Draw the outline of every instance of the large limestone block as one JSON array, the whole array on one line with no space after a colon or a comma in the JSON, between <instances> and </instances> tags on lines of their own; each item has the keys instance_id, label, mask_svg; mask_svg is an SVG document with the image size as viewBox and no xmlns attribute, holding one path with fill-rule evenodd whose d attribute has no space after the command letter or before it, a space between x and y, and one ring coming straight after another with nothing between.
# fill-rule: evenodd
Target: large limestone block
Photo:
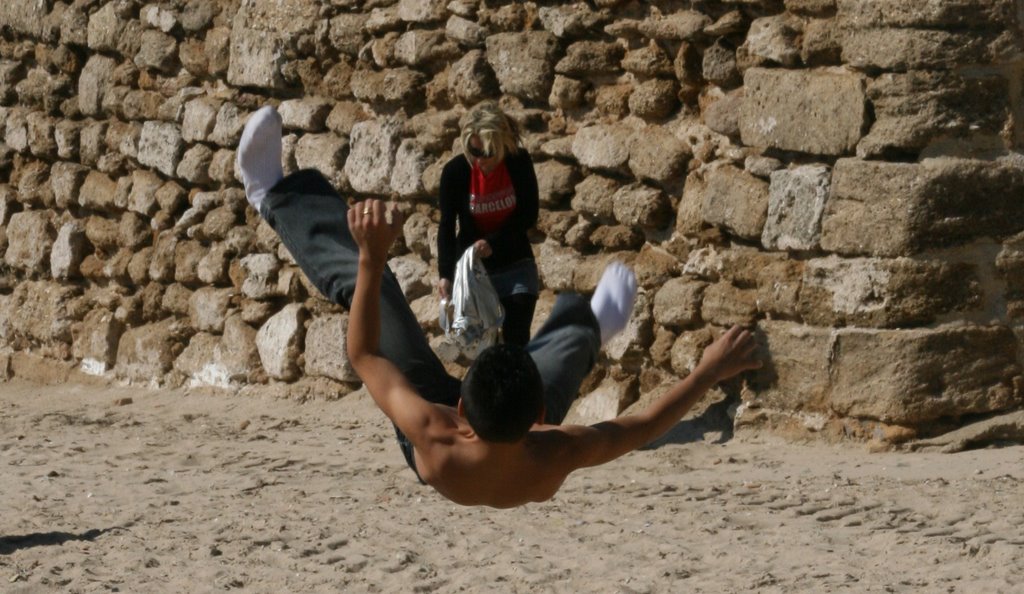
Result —
<instances>
[{"instance_id":1,"label":"large limestone block","mask_svg":"<svg viewBox=\"0 0 1024 594\"><path fill-rule=\"evenodd\" d=\"M701 209L703 220L708 224L722 226L740 237L748 239L760 239L766 221L769 198L769 187L768 183L730 165L726 165L711 170L706 174L704 193Z\"/></svg>"},{"instance_id":2,"label":"large limestone block","mask_svg":"<svg viewBox=\"0 0 1024 594\"><path fill-rule=\"evenodd\" d=\"M487 29L472 21L457 15L452 15L447 21L445 29L445 34L447 38L458 43L463 46L478 48L484 46L487 35Z\"/></svg>"},{"instance_id":3,"label":"large limestone block","mask_svg":"<svg viewBox=\"0 0 1024 594\"><path fill-rule=\"evenodd\" d=\"M882 157L888 154L914 152L924 149L931 143L949 138L996 138L1005 128L1012 112L1009 86L1006 78L996 75L974 75L966 77L954 72L930 71L914 71L906 73L887 73L876 78L868 86L868 95L872 103L876 119L869 132L858 144L857 154L863 158Z\"/></svg>"},{"instance_id":4,"label":"large limestone block","mask_svg":"<svg viewBox=\"0 0 1024 594\"><path fill-rule=\"evenodd\" d=\"M798 317L800 292L802 288L802 282L804 265L802 261L790 260L769 263L759 270L755 282L757 289L757 305L760 312L774 315L784 319L793 319Z\"/></svg>"},{"instance_id":5,"label":"large limestone block","mask_svg":"<svg viewBox=\"0 0 1024 594\"><path fill-rule=\"evenodd\" d=\"M541 7L538 12L538 17L544 29L551 32L560 38L571 38L585 36L607 19L607 17L590 9L585 3L576 3L549 7Z\"/></svg>"},{"instance_id":6,"label":"large limestone block","mask_svg":"<svg viewBox=\"0 0 1024 594\"><path fill-rule=\"evenodd\" d=\"M758 311L756 290L739 288L730 282L723 281L709 285L705 290L701 305L701 318L706 322L720 326L729 327L733 325L750 326L755 322Z\"/></svg>"},{"instance_id":7,"label":"large limestone block","mask_svg":"<svg viewBox=\"0 0 1024 594\"><path fill-rule=\"evenodd\" d=\"M543 31L533 31L520 33L501 33L490 36L486 41L487 59L495 73L502 92L530 101L543 102L549 95L554 77L554 59L559 49L557 39L553 34Z\"/></svg>"},{"instance_id":8,"label":"large limestone block","mask_svg":"<svg viewBox=\"0 0 1024 594\"><path fill-rule=\"evenodd\" d=\"M448 80L448 92L450 96L456 99L463 105L472 105L497 93L498 83L490 66L487 62L485 53L480 50L472 50L464 55L452 65Z\"/></svg>"},{"instance_id":9,"label":"large limestone block","mask_svg":"<svg viewBox=\"0 0 1024 594\"><path fill-rule=\"evenodd\" d=\"M661 190L647 186L641 183L634 183L619 188L612 197L613 209L615 219L624 225L631 226L636 226L653 229L666 227L671 216L671 207L669 199Z\"/></svg>"},{"instance_id":10,"label":"large limestone block","mask_svg":"<svg viewBox=\"0 0 1024 594\"><path fill-rule=\"evenodd\" d=\"M585 127L578 131L573 140L572 150L574 155L579 163L589 168L625 172L630 156L630 149L635 133L632 129L619 125L599 124Z\"/></svg>"},{"instance_id":11,"label":"large limestone block","mask_svg":"<svg viewBox=\"0 0 1024 594\"><path fill-rule=\"evenodd\" d=\"M343 167L349 144L347 138L331 133L322 134L305 134L296 142L294 155L296 166L300 169L312 168L320 171L336 188L344 178Z\"/></svg>"},{"instance_id":12,"label":"large limestone block","mask_svg":"<svg viewBox=\"0 0 1024 594\"><path fill-rule=\"evenodd\" d=\"M658 324L674 328L684 328L693 326L700 321L701 302L707 283L683 277L671 279L658 289L654 297L653 312L654 319Z\"/></svg>"},{"instance_id":13,"label":"large limestone block","mask_svg":"<svg viewBox=\"0 0 1024 594\"><path fill-rule=\"evenodd\" d=\"M251 299L265 299L278 296L278 273L281 269L281 261L272 254L248 254L239 262L239 266L241 274L242 294Z\"/></svg>"},{"instance_id":14,"label":"large limestone block","mask_svg":"<svg viewBox=\"0 0 1024 594\"><path fill-rule=\"evenodd\" d=\"M57 156L57 147L55 135L56 120L42 112L34 112L27 115L26 120L27 135L29 148L33 155L51 160Z\"/></svg>"},{"instance_id":15,"label":"large limestone block","mask_svg":"<svg viewBox=\"0 0 1024 594\"><path fill-rule=\"evenodd\" d=\"M74 321L74 299L79 293L78 288L45 281L21 281L15 288L8 303L8 313L11 329L15 335L34 343L70 342L72 325Z\"/></svg>"},{"instance_id":16,"label":"large limestone block","mask_svg":"<svg viewBox=\"0 0 1024 594\"><path fill-rule=\"evenodd\" d=\"M67 280L79 276L81 263L86 255L88 246L82 225L77 221L71 221L62 225L56 237L50 253L50 268L51 276L57 280Z\"/></svg>"},{"instance_id":17,"label":"large limestone block","mask_svg":"<svg viewBox=\"0 0 1024 594\"><path fill-rule=\"evenodd\" d=\"M590 41L579 41L568 46L566 54L555 66L556 73L576 78L615 73L621 71L621 62L625 52L620 44L612 42Z\"/></svg>"},{"instance_id":18,"label":"large limestone block","mask_svg":"<svg viewBox=\"0 0 1024 594\"><path fill-rule=\"evenodd\" d=\"M401 126L392 121L371 120L357 123L353 127L350 139L351 151L345 163L344 170L353 189L358 192L373 194L387 194L390 190L390 182L396 154L400 142Z\"/></svg>"},{"instance_id":19,"label":"large limestone block","mask_svg":"<svg viewBox=\"0 0 1024 594\"><path fill-rule=\"evenodd\" d=\"M324 130L326 120L331 110L332 103L324 99L315 97L308 97L299 99L291 99L282 102L278 108L282 121L282 126L289 130L301 130L307 132L320 132Z\"/></svg>"},{"instance_id":20,"label":"large limestone block","mask_svg":"<svg viewBox=\"0 0 1024 594\"><path fill-rule=\"evenodd\" d=\"M751 24L745 41L740 50L760 62L772 62L791 68L798 65L800 57L800 24L798 20L786 14L757 18Z\"/></svg>"},{"instance_id":21,"label":"large limestone block","mask_svg":"<svg viewBox=\"0 0 1024 594\"><path fill-rule=\"evenodd\" d=\"M40 161L30 161L20 168L20 178L17 184L17 194L19 201L26 206L33 206L52 207L54 203L53 192L49 177L51 168L45 163Z\"/></svg>"},{"instance_id":22,"label":"large limestone block","mask_svg":"<svg viewBox=\"0 0 1024 594\"><path fill-rule=\"evenodd\" d=\"M538 184L540 207L555 209L561 207L567 197L573 193L574 188L580 177L577 168L568 165L555 160L548 160L536 164L535 167Z\"/></svg>"},{"instance_id":23,"label":"large limestone block","mask_svg":"<svg viewBox=\"0 0 1024 594\"><path fill-rule=\"evenodd\" d=\"M292 303L286 306L280 311L272 316L259 330L256 337L256 343L261 363L269 376L277 380L290 381L296 379L300 373L298 358L302 351L305 332L304 327L307 312L301 304Z\"/></svg>"},{"instance_id":24,"label":"large limestone block","mask_svg":"<svg viewBox=\"0 0 1024 594\"><path fill-rule=\"evenodd\" d=\"M820 237L822 218L829 193L831 177L829 167L822 165L806 165L773 172L770 177L768 212L762 236L762 244L769 249L792 250L812 250L817 248Z\"/></svg>"},{"instance_id":25,"label":"large limestone block","mask_svg":"<svg viewBox=\"0 0 1024 594\"><path fill-rule=\"evenodd\" d=\"M424 91L423 86L427 81L423 73L404 67L380 71L368 70L358 70L353 73L351 80L352 94L359 100L367 103L404 104L422 100Z\"/></svg>"},{"instance_id":26,"label":"large limestone block","mask_svg":"<svg viewBox=\"0 0 1024 594\"><path fill-rule=\"evenodd\" d=\"M234 293L233 289L218 289L211 287L201 287L193 293L189 299L189 315L193 327L202 332L210 332L216 334L223 332L225 322Z\"/></svg>"},{"instance_id":27,"label":"large limestone block","mask_svg":"<svg viewBox=\"0 0 1024 594\"><path fill-rule=\"evenodd\" d=\"M213 130L210 134L208 140L221 146L226 147L235 147L239 142L248 114L240 110L237 106L232 103L224 103L218 111Z\"/></svg>"},{"instance_id":28,"label":"large limestone block","mask_svg":"<svg viewBox=\"0 0 1024 594\"><path fill-rule=\"evenodd\" d=\"M986 413L1009 408L1020 404L1019 387L1022 381L1017 355L1019 345L1010 329L1004 327L963 326L932 329L904 330L879 330L845 329L837 331L832 351L830 405L840 415L875 419L892 424L915 425L946 417Z\"/></svg>"},{"instance_id":29,"label":"large limestone block","mask_svg":"<svg viewBox=\"0 0 1024 594\"><path fill-rule=\"evenodd\" d=\"M744 144L824 155L840 155L852 153L861 137L867 114L863 77L843 71L821 70L793 71L774 69L750 68L744 75L744 99L740 122L740 132Z\"/></svg>"},{"instance_id":30,"label":"large limestone block","mask_svg":"<svg viewBox=\"0 0 1024 594\"><path fill-rule=\"evenodd\" d=\"M419 196L425 193L423 182L423 176L428 167L433 164L433 158L421 141L413 138L402 139L395 156L395 162L389 184L392 190L400 196L407 198Z\"/></svg>"},{"instance_id":31,"label":"large limestone block","mask_svg":"<svg viewBox=\"0 0 1024 594\"><path fill-rule=\"evenodd\" d=\"M590 84L586 82L560 75L556 75L552 87L551 93L548 99L549 105L553 108L567 110L571 110L584 104L586 100L586 94Z\"/></svg>"},{"instance_id":32,"label":"large limestone block","mask_svg":"<svg viewBox=\"0 0 1024 594\"><path fill-rule=\"evenodd\" d=\"M181 128L183 140L187 142L205 142L213 131L220 106L220 101L204 97L188 101L185 105Z\"/></svg>"},{"instance_id":33,"label":"large limestone block","mask_svg":"<svg viewBox=\"0 0 1024 594\"><path fill-rule=\"evenodd\" d=\"M165 74L171 74L179 66L178 57L178 44L174 37L163 32L155 30L147 30L142 33L140 50L134 57L134 63L141 69L149 69L159 71Z\"/></svg>"},{"instance_id":34,"label":"large limestone block","mask_svg":"<svg viewBox=\"0 0 1024 594\"><path fill-rule=\"evenodd\" d=\"M447 0L399 0L397 10L397 17L403 21L417 23L435 23L443 20L446 14Z\"/></svg>"},{"instance_id":35,"label":"large limestone block","mask_svg":"<svg viewBox=\"0 0 1024 594\"><path fill-rule=\"evenodd\" d=\"M647 37L660 40L687 41L694 39L699 36L704 28L712 24L711 18L699 12L691 10L677 10L663 16L657 16L646 19L639 25L639 32Z\"/></svg>"},{"instance_id":36,"label":"large limestone block","mask_svg":"<svg viewBox=\"0 0 1024 594\"><path fill-rule=\"evenodd\" d=\"M669 116L679 106L678 93L678 85L676 81L664 79L650 79L637 84L630 94L627 102L631 115L648 120L661 120Z\"/></svg>"},{"instance_id":37,"label":"large limestone block","mask_svg":"<svg viewBox=\"0 0 1024 594\"><path fill-rule=\"evenodd\" d=\"M49 256L56 234L50 222L49 213L42 211L25 211L12 214L6 230L8 247L4 256L4 262L9 266L27 271L30 274L49 272Z\"/></svg>"},{"instance_id":38,"label":"large limestone block","mask_svg":"<svg viewBox=\"0 0 1024 594\"><path fill-rule=\"evenodd\" d=\"M648 292L641 290L637 295L633 310L625 328L606 343L603 348L606 355L612 360L629 369L638 370L648 355L654 336L652 309L653 298Z\"/></svg>"},{"instance_id":39,"label":"large limestone block","mask_svg":"<svg viewBox=\"0 0 1024 594\"><path fill-rule=\"evenodd\" d=\"M388 265L394 274L408 302L428 294L432 291L432 281L433 277L431 266L414 254L407 254L390 260Z\"/></svg>"},{"instance_id":40,"label":"large limestone block","mask_svg":"<svg viewBox=\"0 0 1024 594\"><path fill-rule=\"evenodd\" d=\"M753 373L749 384L750 390L744 392L744 401L752 408L767 408L791 412L828 413L828 395L831 384L830 375L830 359L834 330L789 322L763 321L758 324L759 357L763 360L763 367Z\"/></svg>"},{"instance_id":41,"label":"large limestone block","mask_svg":"<svg viewBox=\"0 0 1024 594\"><path fill-rule=\"evenodd\" d=\"M611 377L606 377L598 387L589 393L578 398L573 404L570 412L563 421L566 424L578 424L589 425L610 420L616 417L637 399L636 382L624 381L618 381Z\"/></svg>"},{"instance_id":42,"label":"large limestone block","mask_svg":"<svg viewBox=\"0 0 1024 594\"><path fill-rule=\"evenodd\" d=\"M161 281L168 282L173 280L175 273L175 256L178 240L175 234L171 231L165 231L157 236L154 247L148 270L149 277L155 281Z\"/></svg>"},{"instance_id":43,"label":"large limestone block","mask_svg":"<svg viewBox=\"0 0 1024 594\"><path fill-rule=\"evenodd\" d=\"M980 281L972 267L965 264L955 264L934 260L921 261L908 258L885 259L869 258L839 258L833 257L808 260L805 265L800 296L800 312L806 322L821 325L853 325L883 327L928 323L943 313L970 308L980 301Z\"/></svg>"},{"instance_id":44,"label":"large limestone block","mask_svg":"<svg viewBox=\"0 0 1024 594\"><path fill-rule=\"evenodd\" d=\"M315 30L320 20L320 3L314 0L285 0L269 3L258 0L244 0L231 23L230 52L230 64L228 70L228 83L240 86L255 86L269 88L283 88L284 84L281 69L286 59L286 47L291 41Z\"/></svg>"},{"instance_id":45,"label":"large limestone block","mask_svg":"<svg viewBox=\"0 0 1024 594\"><path fill-rule=\"evenodd\" d=\"M845 32L841 40L843 62L859 69L879 69L889 71L928 70L944 70L960 65L984 64L1001 59L1008 45L1018 52L1021 48L1021 41L1012 37L1000 38L994 33L890 28L856 29Z\"/></svg>"},{"instance_id":46,"label":"large limestone block","mask_svg":"<svg viewBox=\"0 0 1024 594\"><path fill-rule=\"evenodd\" d=\"M541 244L537 260L539 275L545 288L556 291L568 291L574 289L574 273L580 262L581 257L575 250L558 245L555 241L548 240Z\"/></svg>"},{"instance_id":47,"label":"large limestone block","mask_svg":"<svg viewBox=\"0 0 1024 594\"><path fill-rule=\"evenodd\" d=\"M25 35L36 37L41 34L50 3L40 0L23 0L15 2L5 2L0 5L0 22Z\"/></svg>"},{"instance_id":48,"label":"large limestone block","mask_svg":"<svg viewBox=\"0 0 1024 594\"><path fill-rule=\"evenodd\" d=\"M73 332L73 344L72 353L75 358L80 360L82 369L93 374L102 374L113 367L116 361L118 344L121 337L125 330L125 326L111 311L104 309L95 309L88 313L80 325L76 326Z\"/></svg>"},{"instance_id":49,"label":"large limestone block","mask_svg":"<svg viewBox=\"0 0 1024 594\"><path fill-rule=\"evenodd\" d=\"M117 13L118 3L108 3L89 15L87 30L87 41L89 49L101 51L116 51L118 47L118 41L123 32L123 24Z\"/></svg>"},{"instance_id":50,"label":"large limestone block","mask_svg":"<svg viewBox=\"0 0 1024 594\"><path fill-rule=\"evenodd\" d=\"M1020 231L1024 217L1024 203L1020 200L1024 187L1024 170L1011 160L984 161L948 158L925 159L919 163L890 163L840 158L833 171L833 189L823 218L821 244L822 249L848 255L867 255L891 257L912 254L924 248L948 245L976 237L1000 235Z\"/></svg>"},{"instance_id":51,"label":"large limestone block","mask_svg":"<svg viewBox=\"0 0 1024 594\"><path fill-rule=\"evenodd\" d=\"M244 322L240 315L232 315L225 321L223 336L217 336L201 332L192 337L188 346L174 362L175 369L187 377L191 385L209 385L221 387L228 387L242 383L251 383L265 380L260 364L256 343L257 331Z\"/></svg>"},{"instance_id":52,"label":"large limestone block","mask_svg":"<svg viewBox=\"0 0 1024 594\"><path fill-rule=\"evenodd\" d=\"M82 114L95 116L101 113L104 98L110 87L113 73L117 64L113 59L102 55L97 54L90 57L83 68L78 80L78 107Z\"/></svg>"},{"instance_id":53,"label":"large limestone block","mask_svg":"<svg viewBox=\"0 0 1024 594\"><path fill-rule=\"evenodd\" d=\"M305 371L307 375L327 377L341 382L356 383L361 382L350 363L346 350L348 316L344 314L328 314L316 317L310 322L305 339Z\"/></svg>"},{"instance_id":54,"label":"large limestone block","mask_svg":"<svg viewBox=\"0 0 1024 594\"><path fill-rule=\"evenodd\" d=\"M165 122L147 121L143 125L139 142L138 159L141 164L154 168L169 177L174 177L178 165L181 160L185 145L180 129L176 124Z\"/></svg>"},{"instance_id":55,"label":"large limestone block","mask_svg":"<svg viewBox=\"0 0 1024 594\"><path fill-rule=\"evenodd\" d=\"M331 47L348 56L356 56L364 44L366 33L366 22L369 16L365 14L358 13L354 14L340 14L331 19L328 33Z\"/></svg>"},{"instance_id":56,"label":"large limestone block","mask_svg":"<svg viewBox=\"0 0 1024 594\"><path fill-rule=\"evenodd\" d=\"M56 206L66 209L73 204L77 204L79 194L89 170L85 167L74 163L61 161L53 164L50 174L50 182Z\"/></svg>"},{"instance_id":57,"label":"large limestone block","mask_svg":"<svg viewBox=\"0 0 1024 594\"><path fill-rule=\"evenodd\" d=\"M173 363L184 347L184 341L190 333L181 321L173 318L162 321L126 330L121 336L118 342L115 372L118 376L133 381L158 383L163 376L172 369Z\"/></svg>"},{"instance_id":58,"label":"large limestone block","mask_svg":"<svg viewBox=\"0 0 1024 594\"><path fill-rule=\"evenodd\" d=\"M674 72L671 60L662 48L653 42L648 45L635 49L626 52L621 62L622 68L629 72L645 77L673 76Z\"/></svg>"},{"instance_id":59,"label":"large limestone block","mask_svg":"<svg viewBox=\"0 0 1024 594\"><path fill-rule=\"evenodd\" d=\"M685 331L679 334L672 343L668 352L669 362L672 370L681 377L691 374L699 363L702 357L704 349L714 340L711 330L705 327L697 330Z\"/></svg>"},{"instance_id":60,"label":"large limestone block","mask_svg":"<svg viewBox=\"0 0 1024 594\"><path fill-rule=\"evenodd\" d=\"M239 86L252 86L273 89L282 88L286 85L280 71L285 61L284 50L284 42L279 34L273 32L252 30L236 24L231 30L230 47L230 59L227 76L229 83Z\"/></svg>"},{"instance_id":61,"label":"large limestone block","mask_svg":"<svg viewBox=\"0 0 1024 594\"><path fill-rule=\"evenodd\" d=\"M614 203L612 198L619 185L616 180L596 174L591 174L575 186L575 192L571 201L571 206L574 211L589 214L604 222L610 222L614 220Z\"/></svg>"},{"instance_id":62,"label":"large limestone block","mask_svg":"<svg viewBox=\"0 0 1024 594\"><path fill-rule=\"evenodd\" d=\"M447 39L443 31L412 30L401 34L395 42L394 51L394 57L399 63L414 67L425 67L442 61L446 63L461 55L456 45Z\"/></svg>"},{"instance_id":63,"label":"large limestone block","mask_svg":"<svg viewBox=\"0 0 1024 594\"><path fill-rule=\"evenodd\" d=\"M635 135L630 147L628 164L629 168L636 177L662 184L674 179L685 173L687 163L692 155L690 148L669 131L659 126L652 126Z\"/></svg>"},{"instance_id":64,"label":"large limestone block","mask_svg":"<svg viewBox=\"0 0 1024 594\"><path fill-rule=\"evenodd\" d=\"M958 29L967 28L996 28L1014 23L1014 0L961 0L937 2L928 0L912 0L901 2L892 2L888 0L835 0L836 18L843 26L860 28L877 27Z\"/></svg>"}]
</instances>

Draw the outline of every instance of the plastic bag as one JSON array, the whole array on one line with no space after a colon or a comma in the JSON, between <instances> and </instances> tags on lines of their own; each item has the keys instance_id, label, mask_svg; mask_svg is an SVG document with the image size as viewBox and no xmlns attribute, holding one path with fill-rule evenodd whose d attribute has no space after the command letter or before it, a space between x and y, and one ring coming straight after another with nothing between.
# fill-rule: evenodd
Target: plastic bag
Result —
<instances>
[{"instance_id":1,"label":"plastic bag","mask_svg":"<svg viewBox=\"0 0 1024 594\"><path fill-rule=\"evenodd\" d=\"M440 324L449 342L455 345L467 357L474 358L486 348L496 343L504 317L504 312L497 294L480 259L476 257L474 249L470 246L457 261L450 301L442 299L440 309Z\"/></svg>"}]
</instances>

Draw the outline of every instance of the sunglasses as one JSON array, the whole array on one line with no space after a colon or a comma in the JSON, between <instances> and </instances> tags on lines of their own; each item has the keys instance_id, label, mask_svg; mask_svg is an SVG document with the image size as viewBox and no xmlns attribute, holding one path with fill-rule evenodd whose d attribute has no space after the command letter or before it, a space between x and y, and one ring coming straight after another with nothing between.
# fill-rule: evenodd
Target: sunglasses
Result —
<instances>
[{"instance_id":1,"label":"sunglasses","mask_svg":"<svg viewBox=\"0 0 1024 594\"><path fill-rule=\"evenodd\" d=\"M471 144L468 147L468 151L470 155L476 158L489 158L494 156L494 153L490 151L486 151Z\"/></svg>"}]
</instances>

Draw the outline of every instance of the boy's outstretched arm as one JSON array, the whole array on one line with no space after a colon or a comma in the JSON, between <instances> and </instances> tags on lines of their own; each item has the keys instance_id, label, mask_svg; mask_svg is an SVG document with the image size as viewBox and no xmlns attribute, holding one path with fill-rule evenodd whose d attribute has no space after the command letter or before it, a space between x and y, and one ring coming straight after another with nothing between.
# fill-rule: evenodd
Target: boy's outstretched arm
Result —
<instances>
[{"instance_id":1,"label":"boy's outstretched arm","mask_svg":"<svg viewBox=\"0 0 1024 594\"><path fill-rule=\"evenodd\" d=\"M691 374L671 387L666 393L641 412L589 426L562 427L573 438L566 461L572 469L603 464L647 444L664 434L674 425L718 382L746 370L760 367L761 363L754 355L756 344L749 331L734 326L706 348L700 363Z\"/></svg>"},{"instance_id":2,"label":"boy's outstretched arm","mask_svg":"<svg viewBox=\"0 0 1024 594\"><path fill-rule=\"evenodd\" d=\"M388 250L402 229L402 218L397 210L392 210L390 224L383 201L368 200L352 206L347 213L350 231L359 249L358 270L355 289L349 313L347 349L350 362L378 406L414 443L436 411L415 390L396 366L380 354L381 313L380 308L382 279L386 265Z\"/></svg>"}]
</instances>

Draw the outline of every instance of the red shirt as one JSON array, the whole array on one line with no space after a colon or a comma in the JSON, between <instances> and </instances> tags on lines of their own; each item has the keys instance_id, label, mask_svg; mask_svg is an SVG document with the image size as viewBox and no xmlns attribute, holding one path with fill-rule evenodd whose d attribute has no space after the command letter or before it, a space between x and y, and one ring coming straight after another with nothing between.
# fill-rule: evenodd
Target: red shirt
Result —
<instances>
[{"instance_id":1,"label":"red shirt","mask_svg":"<svg viewBox=\"0 0 1024 594\"><path fill-rule=\"evenodd\" d=\"M500 229L506 220L516 208L516 197L508 170L503 160L491 172L486 174L475 163L472 167L470 179L470 210L480 235L488 235Z\"/></svg>"}]
</instances>

